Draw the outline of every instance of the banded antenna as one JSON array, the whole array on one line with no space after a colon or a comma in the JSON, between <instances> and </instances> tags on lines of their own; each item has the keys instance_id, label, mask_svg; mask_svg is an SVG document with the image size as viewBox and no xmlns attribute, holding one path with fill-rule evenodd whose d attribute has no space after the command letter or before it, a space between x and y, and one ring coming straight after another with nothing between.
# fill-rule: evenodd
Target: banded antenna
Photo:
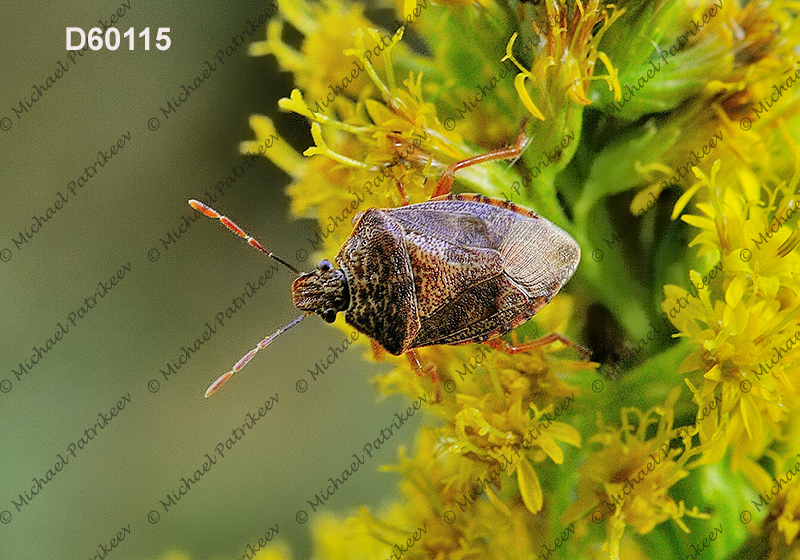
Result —
<instances>
[{"instance_id":1,"label":"banded antenna","mask_svg":"<svg viewBox=\"0 0 800 560\"><path fill-rule=\"evenodd\" d=\"M209 206L195 199L191 199L187 202L195 210L213 219L217 219L227 228L243 239L250 245L286 267L299 276L303 273L284 260L262 246L258 241L248 234L232 221ZM260 341L257 346L240 359L231 370L221 376L209 386L204 395L207 398L215 392L237 372L243 368L255 355L258 351L265 348L281 334L297 324L311 313L309 312L298 317L271 335Z\"/></svg>"},{"instance_id":2,"label":"banded antenna","mask_svg":"<svg viewBox=\"0 0 800 560\"><path fill-rule=\"evenodd\" d=\"M218 219L227 228L245 240L247 243L283 265L292 271L299 276L303 273L284 260L265 248L255 239L244 231L226 216L222 215L211 207L201 202L191 198L187 203L195 210L213 219Z\"/></svg>"},{"instance_id":3,"label":"banded antenna","mask_svg":"<svg viewBox=\"0 0 800 560\"><path fill-rule=\"evenodd\" d=\"M250 351L235 364L232 369L221 376L209 386L204 395L206 399L215 392L237 372L243 368L255 355L258 351L265 348L276 338L281 334L297 324L310 313L305 313L294 320L271 335L259 342L257 346Z\"/></svg>"}]
</instances>

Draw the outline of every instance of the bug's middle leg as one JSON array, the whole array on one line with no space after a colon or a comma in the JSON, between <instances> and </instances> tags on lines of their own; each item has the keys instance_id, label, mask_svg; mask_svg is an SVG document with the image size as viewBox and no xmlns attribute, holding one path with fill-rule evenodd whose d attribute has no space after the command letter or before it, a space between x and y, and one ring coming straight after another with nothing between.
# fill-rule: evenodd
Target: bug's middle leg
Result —
<instances>
[{"instance_id":1,"label":"bug's middle leg","mask_svg":"<svg viewBox=\"0 0 800 560\"><path fill-rule=\"evenodd\" d=\"M524 131L524 122L523 129L514 146L508 147L471 157L454 163L450 165L439 180L431 196L433 198L449 194L454 178L455 172L466 167L495 160L506 159L512 159L520 156L525 145L528 139Z\"/></svg>"}]
</instances>

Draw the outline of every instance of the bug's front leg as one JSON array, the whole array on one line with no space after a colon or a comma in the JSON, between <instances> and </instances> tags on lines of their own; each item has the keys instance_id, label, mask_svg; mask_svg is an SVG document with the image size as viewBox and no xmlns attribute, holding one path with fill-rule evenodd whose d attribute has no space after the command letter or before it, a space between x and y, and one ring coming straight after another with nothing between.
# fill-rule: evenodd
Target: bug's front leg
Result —
<instances>
[{"instance_id":1,"label":"bug's front leg","mask_svg":"<svg viewBox=\"0 0 800 560\"><path fill-rule=\"evenodd\" d=\"M401 181L397 180L396 181L396 186L401 197L403 201L401 206L407 206L410 204L410 200L406 193Z\"/></svg>"},{"instance_id":2,"label":"bug's front leg","mask_svg":"<svg viewBox=\"0 0 800 560\"><path fill-rule=\"evenodd\" d=\"M524 147L528 139L524 131L524 123L523 121L522 130L515 145L468 158L454 163L450 165L439 180L431 196L433 198L449 194L454 178L455 172L466 167L495 160L506 159L512 159L521 155Z\"/></svg>"},{"instance_id":3,"label":"bug's front leg","mask_svg":"<svg viewBox=\"0 0 800 560\"><path fill-rule=\"evenodd\" d=\"M382 361L384 357L387 353L379 343L373 339L369 339L369 340L373 354L373 359L376 361Z\"/></svg>"},{"instance_id":4,"label":"bug's front leg","mask_svg":"<svg viewBox=\"0 0 800 560\"><path fill-rule=\"evenodd\" d=\"M441 401L440 380L434 364L428 364L425 368L421 365L418 352L412 349L407 351L405 355L414 371L420 376L429 376L435 387L435 398L432 405Z\"/></svg>"}]
</instances>

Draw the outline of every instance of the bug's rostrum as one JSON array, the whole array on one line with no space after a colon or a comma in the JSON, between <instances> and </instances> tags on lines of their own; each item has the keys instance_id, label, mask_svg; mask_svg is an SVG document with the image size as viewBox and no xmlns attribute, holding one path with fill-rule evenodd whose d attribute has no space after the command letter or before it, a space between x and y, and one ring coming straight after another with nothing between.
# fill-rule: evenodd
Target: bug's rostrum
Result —
<instances>
[{"instance_id":1,"label":"bug's rostrum","mask_svg":"<svg viewBox=\"0 0 800 560\"><path fill-rule=\"evenodd\" d=\"M322 260L314 271L302 274L294 282L292 287L294 303L298 309L317 313L328 323L334 322L338 312L346 310L350 304L350 297L349 288L344 273L339 269L335 269L328 260Z\"/></svg>"}]
</instances>

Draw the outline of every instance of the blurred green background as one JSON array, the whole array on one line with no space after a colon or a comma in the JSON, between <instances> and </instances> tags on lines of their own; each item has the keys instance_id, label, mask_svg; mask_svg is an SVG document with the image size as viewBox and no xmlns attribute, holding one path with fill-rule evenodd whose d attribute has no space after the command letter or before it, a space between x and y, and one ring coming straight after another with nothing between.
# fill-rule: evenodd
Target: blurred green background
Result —
<instances>
[{"instance_id":1,"label":"blurred green background","mask_svg":"<svg viewBox=\"0 0 800 560\"><path fill-rule=\"evenodd\" d=\"M306 502L328 485L406 404L401 397L379 400L368 378L387 367L363 361L364 344L349 349L315 382L309 374L346 335L313 317L285 335L211 399L203 399L204 389L258 341L298 315L291 302L291 273L280 269L168 382L159 371L204 332L206 326L269 267L271 262L204 217L167 248L161 241L190 214L187 198L202 198L245 161L238 153L238 142L253 138L247 115L266 113L300 152L310 144L310 136L305 119L277 112L276 100L291 93L292 82L271 57L252 58L241 45L167 120L159 110L203 71L204 63L269 6L266 1L157 3L131 0L116 28L151 29L151 50L143 51L140 38L131 53L124 38L118 51L86 52L18 119L13 110L66 61L65 30L70 25L88 30L120 9L122 2L4 2L0 22L3 50L0 90L0 190L0 309L0 554L0 559L45 558L91 558L128 523L131 532L109 555L113 560L155 558L170 550L183 550L195 559L239 557L272 526L279 525L278 539L290 543L297 559L311 555L310 526L319 517ZM315 232L314 222L289 219L284 189L289 177L262 157L214 205L290 262L309 270L313 260L298 263L295 255ZM326 513L346 513L363 504L376 510L394 491L397 475L377 472L380 465L395 461L398 445L409 443L420 422L417 415L321 508ZM213 450L276 392L280 401L166 513L159 503L200 467ZM125 132L131 140L20 249L13 243L49 206ZM73 327L66 319L126 262L131 271ZM132 401L73 458L66 450L127 394ZM20 381L12 373L57 331L59 321L70 330ZM20 512L12 503L57 464L59 452L70 461ZM156 28L170 27L171 48L162 52L154 47ZM300 509L308 510L310 522L300 525L294 518ZM161 120L157 131L147 128L152 116ZM303 394L295 388L301 378L310 384ZM160 512L160 522L147 521L151 510ZM262 40L266 24L247 42ZM155 378L161 387L152 393L147 384Z\"/></svg>"}]
</instances>

